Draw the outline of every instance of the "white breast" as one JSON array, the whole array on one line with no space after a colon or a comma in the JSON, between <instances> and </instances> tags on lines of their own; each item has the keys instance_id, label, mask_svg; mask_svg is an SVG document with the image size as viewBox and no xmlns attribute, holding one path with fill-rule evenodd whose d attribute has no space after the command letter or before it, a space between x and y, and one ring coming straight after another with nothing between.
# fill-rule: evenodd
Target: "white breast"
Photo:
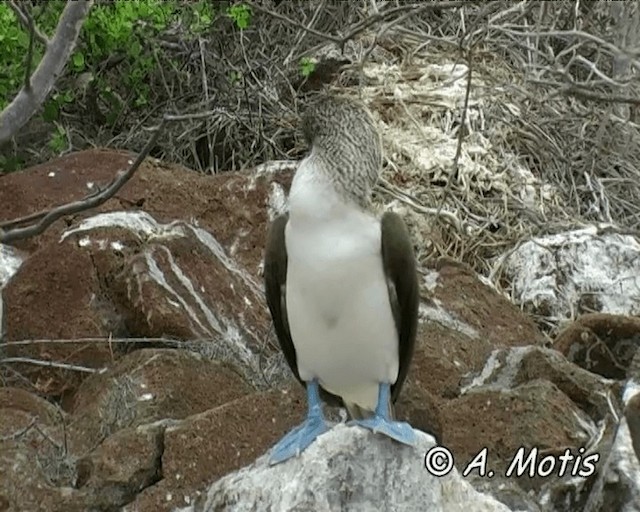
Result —
<instances>
[{"instance_id":1,"label":"white breast","mask_svg":"<svg viewBox=\"0 0 640 512\"><path fill-rule=\"evenodd\" d=\"M292 338L296 349L299 373L303 380L318 378L323 387L349 401L371 410L375 409L379 382L395 383L398 370L398 337L390 307L387 287L382 265L380 224L377 219L353 205L346 204L335 192L332 185L303 163L297 173L291 188L289 203L290 218L285 233L288 258L287 289L287 309Z\"/></svg>"}]
</instances>

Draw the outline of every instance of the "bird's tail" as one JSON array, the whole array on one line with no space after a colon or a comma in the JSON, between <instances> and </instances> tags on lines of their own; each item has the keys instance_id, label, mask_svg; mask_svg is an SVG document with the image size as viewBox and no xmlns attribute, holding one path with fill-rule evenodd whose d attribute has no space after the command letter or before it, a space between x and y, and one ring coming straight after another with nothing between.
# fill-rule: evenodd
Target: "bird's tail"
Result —
<instances>
[{"instance_id":1,"label":"bird's tail","mask_svg":"<svg viewBox=\"0 0 640 512\"><path fill-rule=\"evenodd\" d=\"M348 420L360 420L368 418L374 415L374 411L367 408L361 406L355 403L345 401L344 405L349 417ZM389 418L391 420L395 420L395 411L393 405L390 400L388 404Z\"/></svg>"}]
</instances>

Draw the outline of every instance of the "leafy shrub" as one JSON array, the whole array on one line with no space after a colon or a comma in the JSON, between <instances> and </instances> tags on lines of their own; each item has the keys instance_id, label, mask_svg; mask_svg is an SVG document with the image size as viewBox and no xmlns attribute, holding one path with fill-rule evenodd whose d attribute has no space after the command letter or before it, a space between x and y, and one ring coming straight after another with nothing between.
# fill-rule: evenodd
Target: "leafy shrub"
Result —
<instances>
[{"instance_id":1,"label":"leafy shrub","mask_svg":"<svg viewBox=\"0 0 640 512\"><path fill-rule=\"evenodd\" d=\"M229 7L227 12L229 16L233 19L236 25L240 29L244 29L248 27L250 23L251 19L251 11L249 7L243 4L236 4Z\"/></svg>"},{"instance_id":2,"label":"leafy shrub","mask_svg":"<svg viewBox=\"0 0 640 512\"><path fill-rule=\"evenodd\" d=\"M232 111L238 108L236 98L239 93L246 99L247 87L255 87L255 80L266 80L263 67L255 64L253 41L256 30L249 31L255 15L243 1L179 0L134 0L128 1L96 0L83 24L74 52L39 113L16 137L17 144L4 146L0 151L0 172L12 170L48 159L63 151L103 145L138 150L145 144L148 134L139 127L152 125L166 110L183 111L200 108L205 110L219 105ZM226 115L225 119L195 121L185 133L167 134L167 138L179 137L171 142L163 141L152 151L153 157L171 153L172 158L198 170L212 164L221 168L234 168L246 155L222 150L231 141L244 147L247 141L232 135L228 127L238 130L235 119ZM23 85L29 36L6 2L0 2L0 108L5 107ZM28 9L40 31L48 37L52 37L67 0L27 2L20 4ZM263 121L258 117L242 125L242 136L248 139L254 138L254 123ZM38 65L44 51L43 45L36 40L32 70ZM300 73L313 69L307 64L300 67ZM254 108L245 102L240 109ZM289 41L287 34L278 44ZM209 158L213 148L216 158Z\"/></svg>"},{"instance_id":3,"label":"leafy shrub","mask_svg":"<svg viewBox=\"0 0 640 512\"><path fill-rule=\"evenodd\" d=\"M115 123L125 106L138 108L148 105L150 101L150 76L158 66L156 57L158 36L174 22L189 20L189 33L195 38L210 26L215 16L211 2L203 0L192 2L173 0L136 0L123 2L100 1L95 3L83 25L76 49L66 67L65 78L56 85L56 89L43 107L43 119L49 123L58 120L62 109L76 100L77 89L74 85L82 75L98 97L96 102L106 109L105 122L109 125ZM29 34L22 26L6 3L2 2L0 8L0 109L4 108L12 99L24 82L25 58L29 44ZM55 0L35 5L31 12L36 24L42 32L49 35L53 33L66 2L62 0ZM32 70L37 65L45 49L36 42ZM102 71L117 66L120 80L116 83ZM245 18L241 10L236 13L239 27Z\"/></svg>"}]
</instances>

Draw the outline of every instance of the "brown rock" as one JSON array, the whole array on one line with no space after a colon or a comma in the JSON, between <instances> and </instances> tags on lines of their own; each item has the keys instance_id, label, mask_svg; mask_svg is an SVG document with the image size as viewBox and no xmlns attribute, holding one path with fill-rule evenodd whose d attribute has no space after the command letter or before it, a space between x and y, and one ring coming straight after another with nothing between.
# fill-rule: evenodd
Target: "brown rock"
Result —
<instances>
[{"instance_id":1,"label":"brown rock","mask_svg":"<svg viewBox=\"0 0 640 512\"><path fill-rule=\"evenodd\" d=\"M128 183L111 199L93 211L80 214L77 219L101 212L143 209L161 222L180 220L188 222L196 218L200 227L210 232L250 272L257 277L266 233L269 197L273 183L287 191L293 173L264 173L259 176L237 173L227 173L211 176L200 174L177 165L167 164L149 157ZM0 202L3 206L0 216L0 220L9 220L82 198L98 187L103 188L115 178L118 172L126 170L135 157L132 153L108 149L92 149L71 154L3 177L3 186L0 190ZM54 224L46 234L15 245L32 249L47 242L47 238L57 239L66 225L62 220ZM46 188L47 194L39 192Z\"/></svg>"},{"instance_id":2,"label":"brown rock","mask_svg":"<svg viewBox=\"0 0 640 512\"><path fill-rule=\"evenodd\" d=\"M189 500L207 485L230 472L249 464L262 455L284 435L288 430L302 421L306 412L306 403L301 386L293 386L284 390L277 390L250 395L187 419L174 427L166 428L162 461L163 480L139 494L135 501L125 508L125 512L153 512L170 511L174 507L187 505Z\"/></svg>"},{"instance_id":3,"label":"brown rock","mask_svg":"<svg viewBox=\"0 0 640 512\"><path fill-rule=\"evenodd\" d=\"M528 347L524 349L522 357L517 366L517 373L513 381L515 385L532 381L536 379L544 379L554 384L579 407L594 419L600 420L612 413L612 404L619 410L622 406L621 402L622 386L620 382L605 381L596 375L568 361L554 350L540 347Z\"/></svg>"},{"instance_id":4,"label":"brown rock","mask_svg":"<svg viewBox=\"0 0 640 512\"><path fill-rule=\"evenodd\" d=\"M245 345L232 358L249 360L247 374L256 374L256 361L262 351L273 352L263 341L270 324L258 282L271 193L276 189L286 190L292 173L252 175L232 173L210 177L148 159L117 195L96 209L53 224L43 235L15 244L30 256L4 290L7 340L121 336L129 337L222 338ZM0 192L1 220L12 219L79 199L111 182L135 158L129 153L102 149L79 152L5 177ZM11 348L8 355L100 369L120 352L90 341L76 344L38 344ZM82 220L101 212L141 212L140 208L162 227L182 226L183 236L145 238L121 226L94 229L60 240L65 229L77 227ZM32 364L15 367L43 393L55 398L73 391L85 374L75 371L47 368ZM189 225L195 218L201 231ZM15 379L14 385L24 386L23 380ZM219 355L231 350L222 346Z\"/></svg>"},{"instance_id":5,"label":"brown rock","mask_svg":"<svg viewBox=\"0 0 640 512\"><path fill-rule=\"evenodd\" d=\"M146 245L124 262L124 268L108 285L123 317L128 331L143 337L167 337L187 339L209 339L221 337L232 338L249 343L251 352L258 353L264 336L269 327L269 319L263 304L262 292L258 283L241 268L234 272L226 266L232 264L221 254L217 254L200 240L194 232L187 228L184 237L166 240L161 244ZM97 236L111 239L108 232ZM200 236L208 236L203 231Z\"/></svg>"},{"instance_id":6,"label":"brown rock","mask_svg":"<svg viewBox=\"0 0 640 512\"><path fill-rule=\"evenodd\" d=\"M418 332L414 360L409 375L409 381L433 394L437 398L449 399L457 396L461 379L464 375L481 369L490 353L496 349L514 346L544 344L544 338L530 319L494 290L481 282L467 266L446 260L439 260L436 269L427 275L424 288L428 298L421 308L421 321Z\"/></svg>"},{"instance_id":7,"label":"brown rock","mask_svg":"<svg viewBox=\"0 0 640 512\"><path fill-rule=\"evenodd\" d=\"M621 408L621 398L622 387L620 383L604 379L566 360L561 354L554 350L535 346L528 346L497 350L492 353L484 368L476 373L468 375L463 379L463 392L474 389L485 389L498 390L513 389L522 384L542 379L555 385L580 408L596 420L600 420L612 413L612 407Z\"/></svg>"},{"instance_id":8,"label":"brown rock","mask_svg":"<svg viewBox=\"0 0 640 512\"><path fill-rule=\"evenodd\" d=\"M606 469L616 434L621 407L621 384L598 376L568 361L558 352L552 349L535 346L525 346L493 351L483 370L464 378L461 397L446 404L441 414L443 423L451 427L445 434L455 436L443 442L456 452L458 439L465 445L475 439L487 447L491 468L497 473L491 484L475 474L471 477L480 482L480 488L498 488L501 497L506 489L505 498L521 505L527 497L518 490L534 491L538 497L542 496L557 509L584 510L591 492L601 486L598 480ZM515 458L521 445L525 450L521 460L532 458L535 467L543 460L554 463L551 474L545 478L528 474L519 479L514 475L505 475L505 470ZM597 454L596 473L577 479L570 474L578 463L577 470L587 470L575 457ZM464 446L462 460L456 459L457 467L464 467L468 461L465 457L476 447ZM566 456L567 450L572 459L568 460L563 475L561 456ZM456 414L463 415L466 409L469 419L465 421L459 419ZM506 402L511 399L515 405Z\"/></svg>"},{"instance_id":9,"label":"brown rock","mask_svg":"<svg viewBox=\"0 0 640 512\"><path fill-rule=\"evenodd\" d=\"M92 506L100 510L112 510L116 507L125 505L133 500L138 492L154 484L162 478L162 469L161 460L164 448L164 425L155 425L124 429L111 436L88 456L81 459L77 462L78 472L77 487L91 497Z\"/></svg>"},{"instance_id":10,"label":"brown rock","mask_svg":"<svg viewBox=\"0 0 640 512\"><path fill-rule=\"evenodd\" d=\"M58 486L52 483L41 468L45 467L49 475L55 471L73 473L72 462L64 454L60 454L56 457L46 457L19 441L0 443L0 506L4 507L2 512L85 512L90 509L88 496L68 485Z\"/></svg>"},{"instance_id":11,"label":"brown rock","mask_svg":"<svg viewBox=\"0 0 640 512\"><path fill-rule=\"evenodd\" d=\"M0 511L80 511L87 510L88 501L84 495L73 488L76 477L74 457L66 450L66 414L54 405L22 389L10 388L0 388Z\"/></svg>"},{"instance_id":12,"label":"brown rock","mask_svg":"<svg viewBox=\"0 0 640 512\"><path fill-rule=\"evenodd\" d=\"M232 370L216 362L205 360L202 356L185 350L169 349L142 349L125 356L106 372L91 376L83 382L71 406L73 411L69 427L71 450L79 456L86 454L102 441L120 430L168 418L178 420L216 407L246 395L252 391L251 387Z\"/></svg>"},{"instance_id":13,"label":"brown rock","mask_svg":"<svg viewBox=\"0 0 640 512\"><path fill-rule=\"evenodd\" d=\"M33 475L39 475L35 480L42 479L53 485L71 485L74 478L73 464L66 449L66 414L56 406L24 390L13 388L0 388L0 452L7 450L12 451L31 462Z\"/></svg>"},{"instance_id":14,"label":"brown rock","mask_svg":"<svg viewBox=\"0 0 640 512\"><path fill-rule=\"evenodd\" d=\"M563 393L555 386L547 381L537 380L509 390L480 390L468 393L445 404L441 410L443 424L447 425L443 438L443 444L452 450L455 456L457 467L463 469L484 447L488 448L488 466L498 475L504 475L519 448L524 447L528 450L536 448L542 456L553 454L562 454L568 447L576 455L589 439L589 434L582 429L590 419Z\"/></svg>"},{"instance_id":15,"label":"brown rock","mask_svg":"<svg viewBox=\"0 0 640 512\"><path fill-rule=\"evenodd\" d=\"M92 336L107 336L110 331L95 307L100 295L100 287L89 254L80 252L69 244L52 244L25 261L17 274L2 292L6 308L7 340L71 339ZM88 343L66 344L45 343L37 341L28 345L9 345L4 348L7 357L29 358L41 361L51 361L88 368L102 368L112 357L106 345ZM59 396L77 386L86 374L81 372L25 363L13 363L14 370L33 384L33 389L43 396ZM24 379L15 379L14 385L23 385ZM28 276L25 280L18 276Z\"/></svg>"},{"instance_id":16,"label":"brown rock","mask_svg":"<svg viewBox=\"0 0 640 512\"><path fill-rule=\"evenodd\" d=\"M432 299L440 302L447 311L476 330L481 338L489 340L493 345L503 347L529 345L546 345L546 339L529 316L525 315L510 301L491 287L483 283L468 266L445 258L441 258L435 263L438 274L437 285L432 293Z\"/></svg>"},{"instance_id":17,"label":"brown rock","mask_svg":"<svg viewBox=\"0 0 640 512\"><path fill-rule=\"evenodd\" d=\"M622 379L626 377L627 369L635 353L640 347L640 318L600 313L583 315L559 333L554 342L554 348L564 354L569 360L590 371L612 379Z\"/></svg>"},{"instance_id":18,"label":"brown rock","mask_svg":"<svg viewBox=\"0 0 640 512\"><path fill-rule=\"evenodd\" d=\"M12 410L21 412L31 417L37 418L40 424L49 426L56 425L65 414L60 408L47 401L40 397L21 389L17 388L4 387L0 389L0 411L7 411ZM4 421L5 415L0 412L0 425L4 425Z\"/></svg>"}]
</instances>

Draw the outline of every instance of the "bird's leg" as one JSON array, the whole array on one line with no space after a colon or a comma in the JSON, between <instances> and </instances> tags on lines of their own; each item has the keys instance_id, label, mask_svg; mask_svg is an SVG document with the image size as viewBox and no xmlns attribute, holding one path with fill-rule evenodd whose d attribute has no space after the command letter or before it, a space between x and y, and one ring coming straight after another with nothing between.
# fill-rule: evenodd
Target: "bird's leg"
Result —
<instances>
[{"instance_id":1,"label":"bird's leg","mask_svg":"<svg viewBox=\"0 0 640 512\"><path fill-rule=\"evenodd\" d=\"M401 443L412 446L415 445L416 437L414 430L408 423L404 422L395 421L390 418L389 408L390 398L390 383L380 383L379 386L378 400L374 416L366 419L354 420L350 422L371 430L375 433L381 433Z\"/></svg>"},{"instance_id":2,"label":"bird's leg","mask_svg":"<svg viewBox=\"0 0 640 512\"><path fill-rule=\"evenodd\" d=\"M306 420L300 425L296 427L283 437L272 449L270 457L270 464L276 464L298 455L305 449L320 435L328 430L323 413L320 399L317 378L306 383L308 411Z\"/></svg>"}]
</instances>

